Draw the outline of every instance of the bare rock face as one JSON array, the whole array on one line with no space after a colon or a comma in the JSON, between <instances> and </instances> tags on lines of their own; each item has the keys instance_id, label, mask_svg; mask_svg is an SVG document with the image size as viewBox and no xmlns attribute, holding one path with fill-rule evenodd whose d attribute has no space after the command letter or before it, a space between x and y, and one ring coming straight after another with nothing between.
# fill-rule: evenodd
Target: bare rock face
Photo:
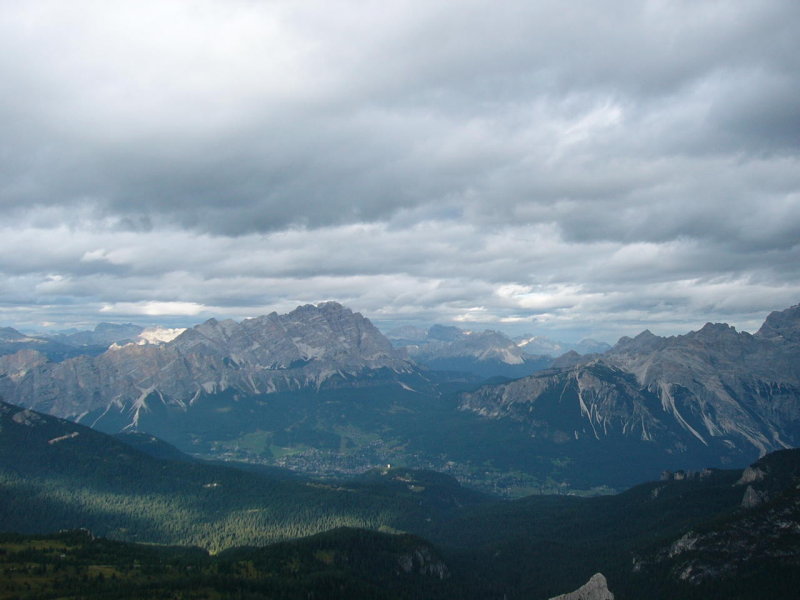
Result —
<instances>
[{"instance_id":1,"label":"bare rock face","mask_svg":"<svg viewBox=\"0 0 800 600\"><path fill-rule=\"evenodd\" d=\"M766 476L766 472L759 467L751 465L744 469L742 476L736 483L736 485L744 485L762 481Z\"/></svg>"},{"instance_id":2,"label":"bare rock face","mask_svg":"<svg viewBox=\"0 0 800 600\"><path fill-rule=\"evenodd\" d=\"M608 588L606 577L601 573L596 573L590 578L588 582L576 590L572 592L564 594L551 598L550 600L614 600L614 594Z\"/></svg>"},{"instance_id":3,"label":"bare rock face","mask_svg":"<svg viewBox=\"0 0 800 600\"><path fill-rule=\"evenodd\" d=\"M745 573L755 565L771 564L775 567L789 567L795 570L800 563L800 450L794 449L771 453L746 469L735 486L746 486L740 509L727 517L692 530L644 555L634 557L633 572L642 572L647 576L655 571L667 571L672 581L696 585L711 583Z\"/></svg>"},{"instance_id":4,"label":"bare rock face","mask_svg":"<svg viewBox=\"0 0 800 600\"><path fill-rule=\"evenodd\" d=\"M506 384L490 386L462 395L460 408L494 419L511 419L528 427L532 436L563 440L592 439L625 439L657 444L670 454L682 454L692 447L701 449L706 456L719 455L721 463L740 456L751 458L775 450L800 445L800 306L771 314L757 334L741 333L726 324L709 324L685 335L663 338L646 331L634 338L623 338L604 355L586 358Z\"/></svg>"},{"instance_id":5,"label":"bare rock face","mask_svg":"<svg viewBox=\"0 0 800 600\"><path fill-rule=\"evenodd\" d=\"M428 546L421 546L398 557L397 563L401 571L408 574L415 574L432 576L441 579L445 579L449 577L450 573L447 565L434 554Z\"/></svg>"},{"instance_id":6,"label":"bare rock face","mask_svg":"<svg viewBox=\"0 0 800 600\"><path fill-rule=\"evenodd\" d=\"M11 402L58 416L80 421L85 415L111 410L125 413L131 426L135 426L142 411L147 411L154 400L168 406L185 407L202 395L231 390L245 394L264 394L279 391L331 385L367 371L383 369L393 372L405 372L414 368L366 318L336 303L303 306L286 315L272 314L240 322L210 320L186 331L170 342L159 345L136 345L113 346L98 357L82 356L56 363L44 361L40 355L14 355L0 358L0 394Z\"/></svg>"},{"instance_id":7,"label":"bare rock face","mask_svg":"<svg viewBox=\"0 0 800 600\"><path fill-rule=\"evenodd\" d=\"M782 342L800 346L800 325L800 305L797 305L783 311L775 311L768 316L765 322L756 334L760 338L769 340L775 342Z\"/></svg>"},{"instance_id":8,"label":"bare rock face","mask_svg":"<svg viewBox=\"0 0 800 600\"><path fill-rule=\"evenodd\" d=\"M5 376L15 380L22 378L29 370L39 366L49 361L44 354L35 350L25 349L9 355L0 356L0 376Z\"/></svg>"},{"instance_id":9,"label":"bare rock face","mask_svg":"<svg viewBox=\"0 0 800 600\"><path fill-rule=\"evenodd\" d=\"M762 490L756 490L752 485L748 485L743 496L741 503L741 508L753 508L766 502L769 498L768 493Z\"/></svg>"}]
</instances>

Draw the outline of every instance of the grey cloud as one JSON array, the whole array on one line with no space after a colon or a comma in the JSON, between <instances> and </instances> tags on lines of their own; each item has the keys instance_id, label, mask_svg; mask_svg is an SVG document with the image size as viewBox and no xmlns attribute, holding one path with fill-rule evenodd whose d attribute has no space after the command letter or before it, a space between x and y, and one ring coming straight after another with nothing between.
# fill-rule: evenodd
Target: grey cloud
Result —
<instances>
[{"instance_id":1,"label":"grey cloud","mask_svg":"<svg viewBox=\"0 0 800 600\"><path fill-rule=\"evenodd\" d=\"M798 249L761 256L731 253L727 248L687 240L662 244L572 243L561 239L553 228L523 226L492 231L442 223L395 230L373 224L239 237L210 236L177 230L159 230L144 234L84 231L61 234L59 246L68 247L73 260L55 261L58 247L36 246L41 230L3 235L1 282L8 308L0 311L0 319L13 325L13 313L22 304L39 304L42 314L63 315L79 304L105 321L111 318L190 324L209 316L241 318L326 299L336 299L382 321L454 320L507 328L509 319L522 321L514 328L554 331L590 330L609 339L643 322L661 331L697 320L741 318L743 306L751 313L794 303L800 292L797 281ZM188 315L142 315L150 302L197 303L200 308ZM17 264L6 248L17 245L34 248L19 276L8 273Z\"/></svg>"},{"instance_id":2,"label":"grey cloud","mask_svg":"<svg viewBox=\"0 0 800 600\"><path fill-rule=\"evenodd\" d=\"M381 320L514 321L574 332L582 318L599 332L650 320L654 329L695 322L704 313L752 323L758 311L796 302L800 245L800 116L796 100L800 95L800 5L791 0L738 1L722 3L560 2L358 2L345 9L328 4L195 1L184 3L6 3L0 31L0 76L8 93L0 95L0 201L4 210L0 254L0 317L11 325L21 310L71 320L106 307L141 318L140 304L149 301L195 303L204 307L196 316L218 311L237 317L321 299L338 299Z\"/></svg>"},{"instance_id":3,"label":"grey cloud","mask_svg":"<svg viewBox=\"0 0 800 600\"><path fill-rule=\"evenodd\" d=\"M25 122L14 135L22 140L18 147L7 135L4 154L16 156L7 196L10 203L96 203L102 214L120 215L133 224L157 218L194 228L231 234L279 229L291 223L313 226L385 219L405 208L456 197L469 203L469 190L489 191L488 200L479 195L473 202L495 201L516 206L525 190L538 203L552 198L625 197L654 182L623 181L616 173L600 178L577 157L569 172L525 169L528 155L551 155L560 134L519 141L504 152L500 150L512 131L546 129L575 98L616 97L634 113L647 114L660 97L680 105L687 86L739 66L761 68L767 80L786 70L797 44L788 34L799 10L787 2L699 5L691 3L645 8L639 3L587 4L567 12L560 3L514 3L487 13L486 5L475 2L424 8L407 3L388 19L380 6L362 5L361 19L340 17L324 29L301 11L278 12L278 31L300 48L318 34L317 50L300 52L298 89L257 81L261 60L267 79L287 74L270 66L270 55L232 56L232 65L253 81L227 78L214 50L202 49L209 73L181 73L159 65L146 53L168 46L166 39L135 45L129 54L117 44L107 59L91 57L91 44L108 43L109 33L91 19L85 27L87 48L76 48L76 35L59 31L55 17L29 29L29 37L11 36L28 60L26 72L6 62L10 85L19 87L16 101L8 101L4 121ZM731 134L749 135L739 116L762 115L762 123L745 118L766 142L786 146L795 117L790 101L793 81L753 87L748 100L741 94L721 107L714 125ZM640 120L623 124L603 154L633 157L629 139L636 137ZM232 18L247 14L275 34L270 11L236 3ZM225 100L227 89L194 84L203 75L229 83L244 100ZM494 187L493 182L517 171L522 189ZM525 117L526 109L544 101L553 109ZM464 123L486 123L485 127L464 137ZM184 51L176 53L175 68L191 65ZM264 53L251 31L244 44ZM44 34L51 33L62 48L49 46ZM67 59L50 56L61 50Z\"/></svg>"},{"instance_id":4,"label":"grey cloud","mask_svg":"<svg viewBox=\"0 0 800 600\"><path fill-rule=\"evenodd\" d=\"M773 152L795 154L800 136L800 107L796 100L800 95L800 84L795 75L800 69L799 63L792 74L759 71L744 74L735 85L731 85L724 97L718 97L709 111L712 123L725 134L728 148L734 148L742 152L764 154Z\"/></svg>"}]
</instances>

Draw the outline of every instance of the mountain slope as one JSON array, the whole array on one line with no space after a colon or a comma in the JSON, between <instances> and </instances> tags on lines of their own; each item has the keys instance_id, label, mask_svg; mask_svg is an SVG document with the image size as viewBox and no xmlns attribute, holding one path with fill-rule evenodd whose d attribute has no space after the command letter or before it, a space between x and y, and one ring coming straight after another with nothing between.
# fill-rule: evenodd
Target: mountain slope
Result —
<instances>
[{"instance_id":1,"label":"mountain slope","mask_svg":"<svg viewBox=\"0 0 800 600\"><path fill-rule=\"evenodd\" d=\"M401 373L413 372L414 368L365 318L335 303L326 303L318 306L303 306L286 315L273 314L240 322L210 320L184 332L172 341L159 345L128 345L112 348L97 357L83 356L57 363L43 361L41 355L29 355L26 362L18 355L0 358L0 394L18 404L70 419L100 425L107 419L106 429L136 426L144 413L165 408L183 411L204 395L226 392L251 396L279 391L337 386L370 372L381 370L390 379Z\"/></svg>"},{"instance_id":2,"label":"mountain slope","mask_svg":"<svg viewBox=\"0 0 800 600\"><path fill-rule=\"evenodd\" d=\"M800 449L771 453L748 469L666 473L662 480L638 485L618 495L587 498L556 496L532 496L514 501L466 507L451 519L418 532L442 548L457 548L469 575L475 577L475 585L487 578L507 584L503 592L510 598L548 598L579 587L596 572L603 572L617 598L704 598L731 597L752 599L796 597L796 589L779 581L769 582L770 564L764 557L784 555L773 563L774 573L787 577L786 583L800 579L800 514L788 510L782 498L797 497ZM741 570L718 571L704 586L695 586L670 575L674 563L694 559L700 564L752 565ZM758 478L757 490L769 490L776 503L750 508L741 505L753 477ZM677 541L689 539L705 540L705 535L718 541L698 556L689 552L668 554ZM745 591L736 586L760 570L760 589L754 584ZM715 532L735 529L747 533L714 538ZM728 595L719 592L714 583L724 583ZM455 573L458 563L451 557L447 560ZM760 556L750 551L759 547L763 549ZM777 518L763 519L761 514L772 514ZM780 536L768 534L779 528ZM755 541L751 547L741 541Z\"/></svg>"},{"instance_id":3,"label":"mountain slope","mask_svg":"<svg viewBox=\"0 0 800 600\"><path fill-rule=\"evenodd\" d=\"M473 502L482 498L459 492L455 481L435 481L423 476L429 489L394 488L388 493L381 485L333 485L243 470L196 461L157 459L111 437L75 423L0 402L0 530L35 533L87 527L99 535L134 541L190 544L216 550L234 545L261 544L308 535L341 526L371 528L409 526L429 519L440 520L460 498Z\"/></svg>"},{"instance_id":4,"label":"mountain slope","mask_svg":"<svg viewBox=\"0 0 800 600\"><path fill-rule=\"evenodd\" d=\"M770 315L758 334L739 333L725 324L708 324L697 332L663 339L646 331L635 338L623 338L603 356L580 361L574 366L542 373L502 385L488 386L462 396L459 408L490 418L522 423L532 437L569 447L589 443L598 452L611 452L614 442L660 455L664 469L679 455L685 466L696 468L706 465L743 464L771 450L800 445L800 309L795 307Z\"/></svg>"}]
</instances>

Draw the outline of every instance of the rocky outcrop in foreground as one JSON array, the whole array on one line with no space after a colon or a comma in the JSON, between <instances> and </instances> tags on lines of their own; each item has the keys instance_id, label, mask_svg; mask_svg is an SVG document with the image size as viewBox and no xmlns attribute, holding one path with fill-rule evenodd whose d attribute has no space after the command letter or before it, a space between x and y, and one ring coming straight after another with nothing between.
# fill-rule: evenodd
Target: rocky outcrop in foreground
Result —
<instances>
[{"instance_id":1,"label":"rocky outcrop in foreground","mask_svg":"<svg viewBox=\"0 0 800 600\"><path fill-rule=\"evenodd\" d=\"M606 577L601 573L597 573L590 578L588 582L576 590L572 592L551 598L550 600L614 600L614 594L608 590Z\"/></svg>"},{"instance_id":2,"label":"rocky outcrop in foreground","mask_svg":"<svg viewBox=\"0 0 800 600\"><path fill-rule=\"evenodd\" d=\"M693 586L711 585L734 580L739 576L752 576L768 570L786 569L795 572L800 568L800 475L798 450L787 450L770 454L744 470L735 488L745 488L741 508L726 517L687 531L678 538L646 554L634 557L634 572L650 576L659 571L666 572L668 581L683 583ZM765 593L764 597L775 597Z\"/></svg>"}]
</instances>

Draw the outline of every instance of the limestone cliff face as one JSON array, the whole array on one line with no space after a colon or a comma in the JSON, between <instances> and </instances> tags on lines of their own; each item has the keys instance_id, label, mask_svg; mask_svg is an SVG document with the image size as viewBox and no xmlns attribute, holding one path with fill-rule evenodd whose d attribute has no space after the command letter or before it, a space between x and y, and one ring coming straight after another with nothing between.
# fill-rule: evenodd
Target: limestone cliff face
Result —
<instances>
[{"instance_id":1,"label":"limestone cliff face","mask_svg":"<svg viewBox=\"0 0 800 600\"><path fill-rule=\"evenodd\" d=\"M245 394L261 394L279 391L331 385L369 370L386 369L392 372L405 372L414 368L366 318L334 302L315 306L303 306L286 315L273 314L240 322L210 320L186 331L171 342L160 345L128 345L112 348L97 357L82 356L57 363L47 362L37 353L4 357L0 361L0 395L11 402L58 416L80 420L84 416L108 409L127 412L132 425L136 424L139 414L154 399L169 406L186 407L201 395L230 390Z\"/></svg>"},{"instance_id":2,"label":"limestone cliff face","mask_svg":"<svg viewBox=\"0 0 800 600\"><path fill-rule=\"evenodd\" d=\"M602 573L597 573L590 578L588 582L573 592L556 596L549 600L614 600L614 594L609 591L606 578Z\"/></svg>"},{"instance_id":3,"label":"limestone cliff face","mask_svg":"<svg viewBox=\"0 0 800 600\"><path fill-rule=\"evenodd\" d=\"M664 339L647 331L634 338L624 338L604 355L502 385L486 387L462 396L460 407L494 419L512 419L526 424L533 436L551 437L556 440L626 438L661 444L671 452L681 452L690 444L759 454L800 444L800 306L770 315L757 334L740 333L725 324L708 324L699 331Z\"/></svg>"}]
</instances>

